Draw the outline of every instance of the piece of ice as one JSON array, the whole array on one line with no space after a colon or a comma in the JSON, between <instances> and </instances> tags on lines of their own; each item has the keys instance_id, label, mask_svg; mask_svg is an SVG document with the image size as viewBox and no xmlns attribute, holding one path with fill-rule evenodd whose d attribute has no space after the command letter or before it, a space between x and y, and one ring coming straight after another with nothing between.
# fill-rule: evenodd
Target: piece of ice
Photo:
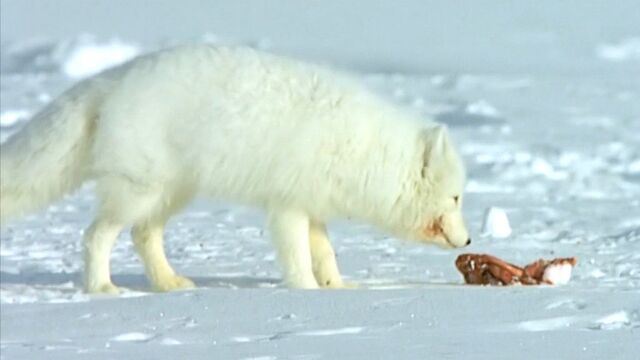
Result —
<instances>
[{"instance_id":1,"label":"piece of ice","mask_svg":"<svg viewBox=\"0 0 640 360\"><path fill-rule=\"evenodd\" d=\"M497 207L489 207L485 212L484 220L482 228L482 233L496 238L505 238L511 235L512 231L506 212L502 209Z\"/></svg>"},{"instance_id":2,"label":"piece of ice","mask_svg":"<svg viewBox=\"0 0 640 360\"><path fill-rule=\"evenodd\" d=\"M524 321L518 324L518 328L527 331L535 332L546 331L551 331L565 328L570 327L574 320L572 317L558 317L552 318L538 320Z\"/></svg>"},{"instance_id":3,"label":"piece of ice","mask_svg":"<svg viewBox=\"0 0 640 360\"><path fill-rule=\"evenodd\" d=\"M117 40L113 40L105 44L89 44L80 46L73 51L63 65L63 69L66 74L73 78L83 78L97 73L107 68L118 65L138 55L139 49L132 45Z\"/></svg>"},{"instance_id":4,"label":"piece of ice","mask_svg":"<svg viewBox=\"0 0 640 360\"><path fill-rule=\"evenodd\" d=\"M619 329L630 323L629 314L625 311L619 311L614 313L613 313L601 318L596 321L598 329L606 330L610 330Z\"/></svg>"},{"instance_id":5,"label":"piece of ice","mask_svg":"<svg viewBox=\"0 0 640 360\"><path fill-rule=\"evenodd\" d=\"M492 105L488 102L484 100L480 100L467 104L465 111L470 114L483 116L490 117L499 117L500 115L499 111Z\"/></svg>"},{"instance_id":6,"label":"piece of ice","mask_svg":"<svg viewBox=\"0 0 640 360\"><path fill-rule=\"evenodd\" d=\"M161 344L164 345L172 346L175 345L180 345L183 343L178 340L171 338L164 338L161 340Z\"/></svg>"},{"instance_id":7,"label":"piece of ice","mask_svg":"<svg viewBox=\"0 0 640 360\"><path fill-rule=\"evenodd\" d=\"M0 116L0 127L9 127L14 125L20 121L29 117L31 112L24 110L9 110L1 113Z\"/></svg>"},{"instance_id":8,"label":"piece of ice","mask_svg":"<svg viewBox=\"0 0 640 360\"><path fill-rule=\"evenodd\" d=\"M548 281L553 284L558 285L563 285L568 283L571 277L573 265L566 263L564 264L552 265L547 266L544 272L543 276L543 280Z\"/></svg>"},{"instance_id":9,"label":"piece of ice","mask_svg":"<svg viewBox=\"0 0 640 360\"><path fill-rule=\"evenodd\" d=\"M607 275L606 274L606 273L599 269L593 269L588 275L589 277L596 278L601 278Z\"/></svg>"},{"instance_id":10,"label":"piece of ice","mask_svg":"<svg viewBox=\"0 0 640 360\"><path fill-rule=\"evenodd\" d=\"M236 337L232 337L231 340L235 342L242 343L247 343L253 341L251 337L243 336L238 336Z\"/></svg>"},{"instance_id":11,"label":"piece of ice","mask_svg":"<svg viewBox=\"0 0 640 360\"><path fill-rule=\"evenodd\" d=\"M627 38L615 44L603 44L597 47L597 55L602 59L615 62L619 62L633 60L640 60L640 38Z\"/></svg>"},{"instance_id":12,"label":"piece of ice","mask_svg":"<svg viewBox=\"0 0 640 360\"><path fill-rule=\"evenodd\" d=\"M343 328L332 329L320 330L315 330L303 331L297 334L303 336L333 336L338 335L357 334L361 333L364 329L363 327L345 327Z\"/></svg>"},{"instance_id":13,"label":"piece of ice","mask_svg":"<svg viewBox=\"0 0 640 360\"><path fill-rule=\"evenodd\" d=\"M111 339L112 341L125 342L140 342L148 340L153 337L153 335L145 333L135 332L129 332L131 333L126 333L116 336Z\"/></svg>"}]
</instances>

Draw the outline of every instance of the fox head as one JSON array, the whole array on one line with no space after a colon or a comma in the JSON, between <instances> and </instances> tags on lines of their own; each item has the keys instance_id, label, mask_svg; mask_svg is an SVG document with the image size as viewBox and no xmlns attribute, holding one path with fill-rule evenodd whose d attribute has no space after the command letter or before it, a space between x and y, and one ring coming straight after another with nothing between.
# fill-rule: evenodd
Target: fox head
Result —
<instances>
[{"instance_id":1,"label":"fox head","mask_svg":"<svg viewBox=\"0 0 640 360\"><path fill-rule=\"evenodd\" d=\"M407 188L396 205L397 215L392 221L400 224L403 237L448 248L454 248L463 247L469 244L471 240L462 216L463 192L465 177L464 165L450 140L446 126L436 126L424 130L420 133L418 141L418 164L414 163Z\"/></svg>"}]
</instances>

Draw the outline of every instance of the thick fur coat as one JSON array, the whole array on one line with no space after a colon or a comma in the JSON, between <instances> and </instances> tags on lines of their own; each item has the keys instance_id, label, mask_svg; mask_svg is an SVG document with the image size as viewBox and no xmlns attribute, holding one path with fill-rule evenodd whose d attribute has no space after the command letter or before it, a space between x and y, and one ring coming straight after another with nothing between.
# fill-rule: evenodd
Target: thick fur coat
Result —
<instances>
[{"instance_id":1,"label":"thick fur coat","mask_svg":"<svg viewBox=\"0 0 640 360\"><path fill-rule=\"evenodd\" d=\"M444 127L426 121L372 93L348 75L317 65L241 47L191 46L180 47L147 55L78 83L37 114L24 129L1 146L0 216L3 220L42 208L89 180L95 180L100 203L96 219L85 233L86 287L89 292L118 292L110 280L109 257L113 243L124 226L133 225L133 240L144 262L147 275L156 290L168 290L193 286L190 280L176 274L165 257L161 240L165 222L198 194L265 208L285 278L291 287L344 287L324 225L330 219L345 217L367 222L396 236L452 247L464 246L469 240L460 212L465 171Z\"/></svg>"}]
</instances>

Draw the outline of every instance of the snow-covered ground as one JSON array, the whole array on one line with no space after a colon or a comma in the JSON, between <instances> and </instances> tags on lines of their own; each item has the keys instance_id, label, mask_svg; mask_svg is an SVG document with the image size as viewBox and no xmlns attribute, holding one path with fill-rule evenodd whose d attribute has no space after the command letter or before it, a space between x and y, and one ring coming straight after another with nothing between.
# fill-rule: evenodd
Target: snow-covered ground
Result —
<instances>
[{"instance_id":1,"label":"snow-covered ground","mask_svg":"<svg viewBox=\"0 0 640 360\"><path fill-rule=\"evenodd\" d=\"M489 253L521 265L542 258L577 256L578 264L568 285L553 287L516 287L504 288L465 286L453 262L462 251L447 251L393 239L365 225L342 222L331 224L330 231L344 276L362 285L361 289L340 291L296 291L283 288L261 214L258 210L201 199L171 221L166 237L167 253L177 270L197 281L198 290L164 294L150 293L127 233L123 233L111 257L115 283L128 289L119 297L88 296L81 291L81 237L95 210L91 184L48 209L2 227L0 242L0 358L7 359L135 358L298 359L333 358L636 358L640 352L640 32L640 13L632 1L580 8L547 2L496 9L490 2L474 2L475 13L466 13L452 5L435 5L436 14L428 13L421 1L407 2L409 9L368 7L360 0L337 6L350 21L334 19L329 5L314 14L287 0L278 8L247 11L248 20L256 20L253 33L243 28L244 3L217 5L231 14L220 14L211 4L212 18L231 17L235 21L212 22L216 35L206 31L206 17L180 24L175 38L165 38L167 28L139 27L135 13L124 3L113 8L114 13L132 12L113 34L104 29L114 15L95 18L95 28L87 18L75 20L73 3L62 1L56 11L67 14L49 34L45 25L55 23L48 15L51 4L34 9L15 1L2 2L0 137L2 141L20 129L33 113L78 79L138 54L181 41L236 42L338 63L359 72L363 81L396 101L448 125L469 169L464 211L475 242L463 251ZM512 229L508 237L482 235L483 218L490 207L504 209ZM341 47L354 34L376 36L378 20L398 24L379 37ZM285 31L280 11L306 19L307 30ZM155 22L171 23L159 4ZM355 23L340 32L332 26ZM454 20L464 16L464 27ZM326 39L316 37L326 28ZM179 19L185 9L175 9Z\"/></svg>"}]
</instances>

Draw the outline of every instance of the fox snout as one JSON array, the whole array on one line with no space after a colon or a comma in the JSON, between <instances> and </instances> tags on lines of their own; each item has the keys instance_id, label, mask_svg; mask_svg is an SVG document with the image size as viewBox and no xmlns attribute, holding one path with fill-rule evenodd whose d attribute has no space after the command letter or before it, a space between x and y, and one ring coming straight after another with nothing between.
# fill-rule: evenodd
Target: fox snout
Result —
<instances>
[{"instance_id":1,"label":"fox snout","mask_svg":"<svg viewBox=\"0 0 640 360\"><path fill-rule=\"evenodd\" d=\"M460 211L449 213L440 216L433 221L429 223L423 232L426 237L435 242L446 247L455 248L460 248L470 245L471 239L468 232Z\"/></svg>"}]
</instances>

